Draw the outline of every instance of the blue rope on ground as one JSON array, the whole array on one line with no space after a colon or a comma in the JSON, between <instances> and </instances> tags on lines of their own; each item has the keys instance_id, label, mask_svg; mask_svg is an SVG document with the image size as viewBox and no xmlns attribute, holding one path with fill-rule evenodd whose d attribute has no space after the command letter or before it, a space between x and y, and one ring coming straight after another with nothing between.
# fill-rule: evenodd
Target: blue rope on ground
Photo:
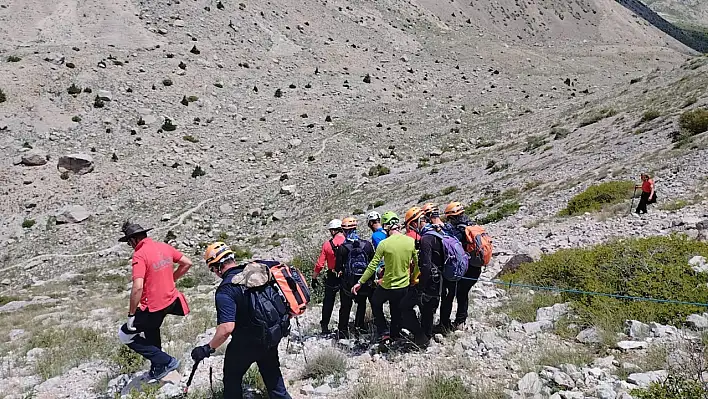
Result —
<instances>
[{"instance_id":1,"label":"blue rope on ground","mask_svg":"<svg viewBox=\"0 0 708 399\"><path fill-rule=\"evenodd\" d=\"M477 281L512 287L517 287L540 290L577 294L606 297L618 299L625 299L629 300L660 303L682 305L687 305L703 307L708 307L708 303L704 303L688 302L675 300L644 297L605 293L599 292L587 291L576 289L571 289L549 286L542 286L526 284L506 282L499 280L494 280L479 278L462 277L463 280Z\"/></svg>"}]
</instances>

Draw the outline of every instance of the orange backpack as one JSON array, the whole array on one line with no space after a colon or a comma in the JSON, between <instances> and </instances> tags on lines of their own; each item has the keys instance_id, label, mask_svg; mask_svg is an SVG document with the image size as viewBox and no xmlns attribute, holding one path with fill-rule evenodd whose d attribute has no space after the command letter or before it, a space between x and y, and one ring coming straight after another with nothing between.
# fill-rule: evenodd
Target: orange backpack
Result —
<instances>
[{"instance_id":1,"label":"orange backpack","mask_svg":"<svg viewBox=\"0 0 708 399\"><path fill-rule=\"evenodd\" d=\"M302 315L306 311L310 298L310 290L306 282L304 277L299 270L286 264L275 261L260 261L268 266L278 288L287 306L289 314L294 317Z\"/></svg>"},{"instance_id":2,"label":"orange backpack","mask_svg":"<svg viewBox=\"0 0 708 399\"><path fill-rule=\"evenodd\" d=\"M491 260L493 249L492 239L491 238L483 227L478 225L469 225L465 227L465 236L466 240L465 251L472 255L470 261L474 263L481 263L480 266L487 266Z\"/></svg>"}]
</instances>

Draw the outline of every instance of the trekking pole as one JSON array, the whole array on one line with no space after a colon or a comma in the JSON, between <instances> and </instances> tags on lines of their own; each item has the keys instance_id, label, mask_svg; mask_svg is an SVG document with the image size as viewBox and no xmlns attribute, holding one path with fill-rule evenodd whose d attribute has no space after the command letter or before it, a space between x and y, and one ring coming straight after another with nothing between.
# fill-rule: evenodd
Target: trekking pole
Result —
<instances>
[{"instance_id":1,"label":"trekking pole","mask_svg":"<svg viewBox=\"0 0 708 399\"><path fill-rule=\"evenodd\" d=\"M185 397L188 393L188 391L191 384L194 376L199 364L199 362L195 362L193 366L187 382L183 392L184 392Z\"/></svg>"},{"instance_id":2,"label":"trekking pole","mask_svg":"<svg viewBox=\"0 0 708 399\"><path fill-rule=\"evenodd\" d=\"M631 214L633 206L634 199L636 195L637 188L635 184L633 195L632 195L630 207L629 212Z\"/></svg>"},{"instance_id":3,"label":"trekking pole","mask_svg":"<svg viewBox=\"0 0 708 399\"><path fill-rule=\"evenodd\" d=\"M214 367L210 366L209 371L209 380L210 388L212 395L212 399L214 399L216 398L213 386L213 368Z\"/></svg>"},{"instance_id":4,"label":"trekking pole","mask_svg":"<svg viewBox=\"0 0 708 399\"><path fill-rule=\"evenodd\" d=\"M302 331L298 318L295 318L296 324L298 328L298 334L301 348L300 349L303 355L303 356L306 366L308 362L305 351L305 345L303 340Z\"/></svg>"}]
</instances>

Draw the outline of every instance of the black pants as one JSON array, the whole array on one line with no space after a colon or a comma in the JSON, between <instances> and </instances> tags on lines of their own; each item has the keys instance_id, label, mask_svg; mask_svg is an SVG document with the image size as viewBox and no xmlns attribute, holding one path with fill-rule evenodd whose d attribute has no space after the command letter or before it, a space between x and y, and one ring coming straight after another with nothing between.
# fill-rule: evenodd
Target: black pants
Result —
<instances>
[{"instance_id":1,"label":"black pants","mask_svg":"<svg viewBox=\"0 0 708 399\"><path fill-rule=\"evenodd\" d=\"M395 289L388 289L378 286L374 291L371 302L374 319L379 337L388 335L392 338L399 338L402 325L402 318L400 306L402 300L408 291L408 287ZM391 320L390 325L390 329L385 317L383 307L386 302L389 302Z\"/></svg>"},{"instance_id":2,"label":"black pants","mask_svg":"<svg viewBox=\"0 0 708 399\"><path fill-rule=\"evenodd\" d=\"M340 303L338 327L339 332L346 334L348 332L349 318L354 302L357 306L354 325L356 329L366 329L365 319L366 311L366 305L367 299L371 305L373 291L369 286L362 286L358 294L356 295L351 294L347 287L342 287L340 294Z\"/></svg>"},{"instance_id":3,"label":"black pants","mask_svg":"<svg viewBox=\"0 0 708 399\"><path fill-rule=\"evenodd\" d=\"M401 302L401 310L404 324L414 335L417 344L426 344L433 335L434 316L440 301L440 297L433 297L426 295L422 295L417 289L411 288ZM418 318L414 308L417 306L420 312L420 319Z\"/></svg>"},{"instance_id":4,"label":"black pants","mask_svg":"<svg viewBox=\"0 0 708 399\"><path fill-rule=\"evenodd\" d=\"M165 366L172 360L171 356L162 351L160 329L166 315L170 314L174 315L185 316L183 311L179 297L174 302L167 307L158 311L151 312L149 309L144 311L138 309L135 314L134 327L137 330L131 341L127 346L151 362L153 367L161 366Z\"/></svg>"},{"instance_id":5,"label":"black pants","mask_svg":"<svg viewBox=\"0 0 708 399\"><path fill-rule=\"evenodd\" d=\"M450 318L451 316L453 300L457 298L457 310L454 324L460 324L466 322L468 316L469 298L469 293L471 289L476 283L482 271L482 267L474 266L470 266L464 277L457 282L452 282L445 280L443 284L442 299L440 307L440 324L446 327L450 327L453 324Z\"/></svg>"},{"instance_id":6,"label":"black pants","mask_svg":"<svg viewBox=\"0 0 708 399\"><path fill-rule=\"evenodd\" d=\"M286 389L280 368L280 365L277 346L268 350L258 350L258 348L245 348L232 340L227 348L224 360L223 382L224 386L223 399L243 399L242 379L252 364L256 363L267 389L269 399L292 399Z\"/></svg>"},{"instance_id":7,"label":"black pants","mask_svg":"<svg viewBox=\"0 0 708 399\"><path fill-rule=\"evenodd\" d=\"M639 203L636 209L636 214L643 213L647 213L647 204L650 203L649 198L649 197L651 193L649 192L645 192L643 191L641 195Z\"/></svg>"},{"instance_id":8,"label":"black pants","mask_svg":"<svg viewBox=\"0 0 708 399\"><path fill-rule=\"evenodd\" d=\"M324 286L325 290L324 295L322 309L322 318L320 323L324 332L328 330L328 326L332 315L337 293L341 290L341 282L339 277L334 273L328 270L327 269Z\"/></svg>"}]
</instances>

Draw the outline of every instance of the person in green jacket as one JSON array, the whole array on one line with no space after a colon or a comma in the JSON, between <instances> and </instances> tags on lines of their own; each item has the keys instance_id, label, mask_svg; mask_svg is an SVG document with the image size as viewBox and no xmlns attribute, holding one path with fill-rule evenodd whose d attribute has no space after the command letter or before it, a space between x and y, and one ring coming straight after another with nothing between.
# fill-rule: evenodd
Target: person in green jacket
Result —
<instances>
[{"instance_id":1,"label":"person in green jacket","mask_svg":"<svg viewBox=\"0 0 708 399\"><path fill-rule=\"evenodd\" d=\"M352 289L352 293L356 294L363 284L375 275L378 263L383 259L384 263L384 274L381 284L376 289L371 300L372 310L379 337L383 341L400 338L402 320L400 303L406 294L410 285L411 267L415 275L418 270L418 258L415 246L415 240L401 233L401 227L399 217L393 212L386 212L382 217L382 224L388 235L386 239L380 242L373 257L359 281ZM389 329L383 308L385 302L389 303L391 320Z\"/></svg>"}]
</instances>

